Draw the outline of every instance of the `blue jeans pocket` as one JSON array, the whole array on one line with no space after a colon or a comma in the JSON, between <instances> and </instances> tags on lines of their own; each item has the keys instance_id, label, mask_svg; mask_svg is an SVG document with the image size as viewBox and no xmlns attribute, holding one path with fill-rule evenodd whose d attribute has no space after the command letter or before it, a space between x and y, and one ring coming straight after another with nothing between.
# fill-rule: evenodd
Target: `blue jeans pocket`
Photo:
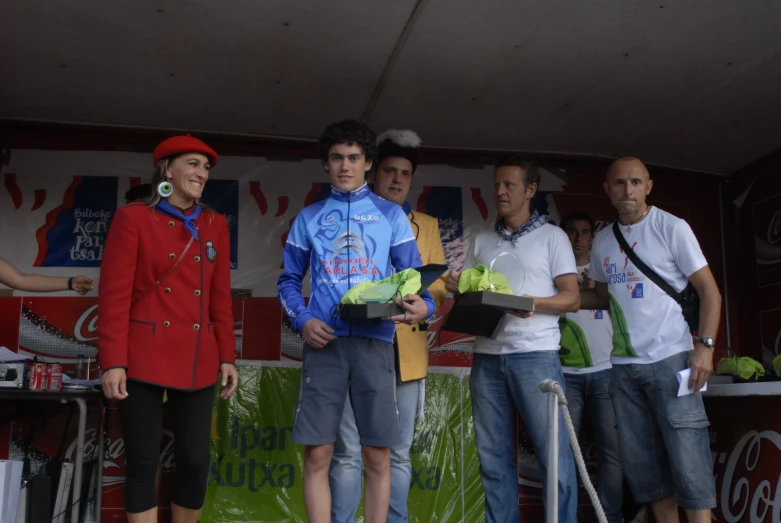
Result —
<instances>
[{"instance_id":1,"label":"blue jeans pocket","mask_svg":"<svg viewBox=\"0 0 781 523\"><path fill-rule=\"evenodd\" d=\"M690 413L682 414L669 417L669 421L673 429L699 429L708 427L710 424L704 412L692 412Z\"/></svg>"}]
</instances>

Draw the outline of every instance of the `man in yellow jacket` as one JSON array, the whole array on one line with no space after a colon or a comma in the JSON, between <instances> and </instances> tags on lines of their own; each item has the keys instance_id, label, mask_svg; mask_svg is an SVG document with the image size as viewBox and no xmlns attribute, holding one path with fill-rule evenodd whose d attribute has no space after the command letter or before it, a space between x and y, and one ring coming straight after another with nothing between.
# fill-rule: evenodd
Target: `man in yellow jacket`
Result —
<instances>
[{"instance_id":1,"label":"man in yellow jacket","mask_svg":"<svg viewBox=\"0 0 781 523\"><path fill-rule=\"evenodd\" d=\"M410 488L411 471L410 454L414 433L414 424L428 369L428 339L425 323L412 326L397 323L396 336L397 406L402 439L402 444L391 448L391 490L388 523L406 523L408 519L407 501ZM406 201L417 164L420 139L413 131L388 130L379 136L377 167L374 177L374 192L385 199L397 203L405 210L416 238L423 265L445 264L438 219L413 210ZM360 500L362 471L361 447L355 420L348 396L330 469L330 483L332 498L332 523L353 523ZM443 277L428 288L438 308L444 300L446 293Z\"/></svg>"}]
</instances>

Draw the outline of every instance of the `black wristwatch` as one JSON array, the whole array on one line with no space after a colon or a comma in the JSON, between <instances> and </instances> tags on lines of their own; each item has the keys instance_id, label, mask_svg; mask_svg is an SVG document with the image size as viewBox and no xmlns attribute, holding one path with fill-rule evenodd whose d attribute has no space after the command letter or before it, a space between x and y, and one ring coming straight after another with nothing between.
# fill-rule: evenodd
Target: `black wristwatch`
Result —
<instances>
[{"instance_id":1,"label":"black wristwatch","mask_svg":"<svg viewBox=\"0 0 781 523\"><path fill-rule=\"evenodd\" d=\"M697 343L701 343L702 344L708 348L712 349L715 347L715 343L713 339L714 338L706 337L694 337L694 341Z\"/></svg>"}]
</instances>

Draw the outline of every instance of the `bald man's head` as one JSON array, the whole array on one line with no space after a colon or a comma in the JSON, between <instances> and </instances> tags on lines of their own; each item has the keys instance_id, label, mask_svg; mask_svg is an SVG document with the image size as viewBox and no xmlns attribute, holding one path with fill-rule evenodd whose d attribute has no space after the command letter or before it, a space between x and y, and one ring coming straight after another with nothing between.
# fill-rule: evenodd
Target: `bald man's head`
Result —
<instances>
[{"instance_id":1,"label":"bald man's head","mask_svg":"<svg viewBox=\"0 0 781 523\"><path fill-rule=\"evenodd\" d=\"M615 172L622 172L627 171L646 176L646 180L650 180L650 174L644 163L636 157L626 156L628 157L622 157L614 161L607 170L606 177L606 181L610 181L611 174Z\"/></svg>"},{"instance_id":2,"label":"bald man's head","mask_svg":"<svg viewBox=\"0 0 781 523\"><path fill-rule=\"evenodd\" d=\"M646 197L651 191L653 184L648 169L639 159L632 157L622 157L613 162L609 168L603 186L613 205L619 213L619 218L622 223L630 223L639 218L646 209Z\"/></svg>"}]
</instances>

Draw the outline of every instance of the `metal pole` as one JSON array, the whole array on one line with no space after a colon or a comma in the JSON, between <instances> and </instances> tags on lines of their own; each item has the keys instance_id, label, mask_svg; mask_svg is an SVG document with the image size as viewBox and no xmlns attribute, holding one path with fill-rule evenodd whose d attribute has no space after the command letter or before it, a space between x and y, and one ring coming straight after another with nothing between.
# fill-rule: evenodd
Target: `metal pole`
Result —
<instances>
[{"instance_id":1,"label":"metal pole","mask_svg":"<svg viewBox=\"0 0 781 523\"><path fill-rule=\"evenodd\" d=\"M725 182L721 181L718 185L718 190L721 232L722 261L723 271L722 277L723 281L723 292L724 300L726 333L727 357L734 356L732 349L733 343L732 334L730 298L728 276L727 253L725 225L725 208L723 198L723 186Z\"/></svg>"},{"instance_id":2,"label":"metal pole","mask_svg":"<svg viewBox=\"0 0 781 523\"><path fill-rule=\"evenodd\" d=\"M103 483L103 475L105 448L104 432L105 414L105 409L101 404L101 420L98 429L98 454L95 460L95 466L98 467L95 497L96 501L96 521L99 522L102 520L102 505Z\"/></svg>"},{"instance_id":3,"label":"metal pole","mask_svg":"<svg viewBox=\"0 0 781 523\"><path fill-rule=\"evenodd\" d=\"M87 409L86 402L82 397L77 397L73 399L77 403L79 410L79 417L76 456L76 460L74 469L73 490L73 502L71 522L80 522L79 516L80 512L82 474L84 458L84 449Z\"/></svg>"},{"instance_id":4,"label":"metal pole","mask_svg":"<svg viewBox=\"0 0 781 523\"><path fill-rule=\"evenodd\" d=\"M558 523L558 413L558 399L555 393L548 393L548 416L547 469L546 516L546 523Z\"/></svg>"}]
</instances>

